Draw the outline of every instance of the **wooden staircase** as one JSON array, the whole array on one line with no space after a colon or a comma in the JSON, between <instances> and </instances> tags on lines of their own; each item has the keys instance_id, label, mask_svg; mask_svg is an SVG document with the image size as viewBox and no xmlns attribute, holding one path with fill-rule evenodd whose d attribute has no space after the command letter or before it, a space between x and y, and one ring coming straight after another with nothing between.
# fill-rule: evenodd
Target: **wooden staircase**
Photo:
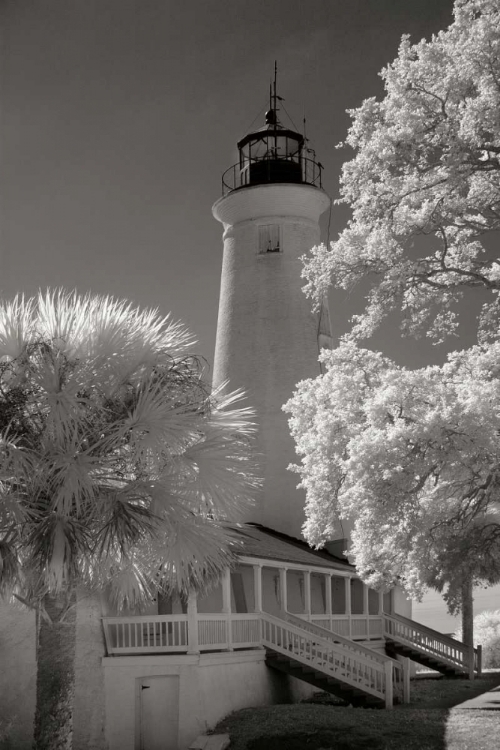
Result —
<instances>
[{"instance_id":1,"label":"wooden staircase","mask_svg":"<svg viewBox=\"0 0 500 750\"><path fill-rule=\"evenodd\" d=\"M462 642L399 615L390 615L383 613L384 635L386 642L386 651L392 658L398 655L407 657L427 667L441 672L449 676L466 677L472 679L476 673L479 677L481 673L481 646L475 649L469 648Z\"/></svg>"},{"instance_id":2,"label":"wooden staircase","mask_svg":"<svg viewBox=\"0 0 500 750\"><path fill-rule=\"evenodd\" d=\"M283 613L280 618L262 612L261 618L262 642L267 652L266 659L268 666L294 676L343 699L356 706L379 707L391 708L395 700L409 702L409 672L408 661L402 663L288 613Z\"/></svg>"}]
</instances>

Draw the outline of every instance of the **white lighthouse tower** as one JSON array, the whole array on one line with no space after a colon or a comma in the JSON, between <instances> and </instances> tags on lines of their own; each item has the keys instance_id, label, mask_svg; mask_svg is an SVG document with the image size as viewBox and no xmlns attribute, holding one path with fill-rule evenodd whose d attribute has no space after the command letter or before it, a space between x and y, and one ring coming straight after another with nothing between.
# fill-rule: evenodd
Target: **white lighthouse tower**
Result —
<instances>
[{"instance_id":1,"label":"white lighthouse tower","mask_svg":"<svg viewBox=\"0 0 500 750\"><path fill-rule=\"evenodd\" d=\"M304 519L305 494L297 489L299 477L286 469L297 457L287 424L288 417L281 409L300 380L317 376L321 372L318 360L319 348L330 341L329 319L327 306L319 315L311 313L310 304L302 291L300 257L320 241L319 216L330 207L330 199L321 186L321 166L306 147L304 136L283 126L278 119L276 88L275 84L265 126L238 141L239 162L223 174L223 196L213 205L213 214L223 225L223 259L213 381L216 387L228 379L230 389L243 388L248 396L248 404L256 409L259 428L258 447L261 457L264 481L263 492L247 521L256 522L295 537L300 537Z\"/></svg>"}]
</instances>

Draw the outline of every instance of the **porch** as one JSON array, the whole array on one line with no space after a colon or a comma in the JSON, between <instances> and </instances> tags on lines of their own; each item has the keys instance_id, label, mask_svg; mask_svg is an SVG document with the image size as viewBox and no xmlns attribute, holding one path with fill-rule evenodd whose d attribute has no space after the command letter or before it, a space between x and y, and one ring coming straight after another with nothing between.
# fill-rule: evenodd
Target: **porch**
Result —
<instances>
[{"instance_id":1,"label":"porch","mask_svg":"<svg viewBox=\"0 0 500 750\"><path fill-rule=\"evenodd\" d=\"M243 560L233 571L227 571L219 585L205 597L197 598L193 591L185 602L178 600L157 603L153 611L140 615L108 616L103 618L103 622L107 653L111 656L160 653L197 654L201 652L257 648L262 646L261 613L279 616L281 612L288 612L339 635L354 641L381 641L383 637L383 609L391 610L391 597L369 589L352 574L294 564L280 565L273 561Z\"/></svg>"}]
</instances>

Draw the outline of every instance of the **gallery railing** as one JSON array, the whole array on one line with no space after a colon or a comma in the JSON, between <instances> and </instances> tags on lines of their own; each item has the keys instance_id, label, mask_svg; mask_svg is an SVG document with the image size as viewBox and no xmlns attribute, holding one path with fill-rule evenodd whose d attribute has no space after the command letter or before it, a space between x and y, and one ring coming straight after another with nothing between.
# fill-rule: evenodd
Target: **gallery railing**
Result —
<instances>
[{"instance_id":1,"label":"gallery railing","mask_svg":"<svg viewBox=\"0 0 500 750\"><path fill-rule=\"evenodd\" d=\"M239 163L233 165L222 174L222 195L224 196L233 191L245 187L270 183L294 183L311 185L322 189L322 165L311 158L291 156L276 158L265 157L258 159L253 159L243 165Z\"/></svg>"}]
</instances>

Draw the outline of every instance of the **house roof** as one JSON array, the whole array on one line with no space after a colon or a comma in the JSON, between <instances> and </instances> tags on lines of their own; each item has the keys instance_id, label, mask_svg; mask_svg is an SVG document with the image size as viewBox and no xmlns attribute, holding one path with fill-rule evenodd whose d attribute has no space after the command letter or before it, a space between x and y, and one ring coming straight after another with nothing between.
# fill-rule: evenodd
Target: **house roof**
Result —
<instances>
[{"instance_id":1,"label":"house roof","mask_svg":"<svg viewBox=\"0 0 500 750\"><path fill-rule=\"evenodd\" d=\"M307 543L258 524L245 524L234 527L241 542L237 555L278 561L326 568L335 570L352 571L353 566L325 551L315 551Z\"/></svg>"}]
</instances>

